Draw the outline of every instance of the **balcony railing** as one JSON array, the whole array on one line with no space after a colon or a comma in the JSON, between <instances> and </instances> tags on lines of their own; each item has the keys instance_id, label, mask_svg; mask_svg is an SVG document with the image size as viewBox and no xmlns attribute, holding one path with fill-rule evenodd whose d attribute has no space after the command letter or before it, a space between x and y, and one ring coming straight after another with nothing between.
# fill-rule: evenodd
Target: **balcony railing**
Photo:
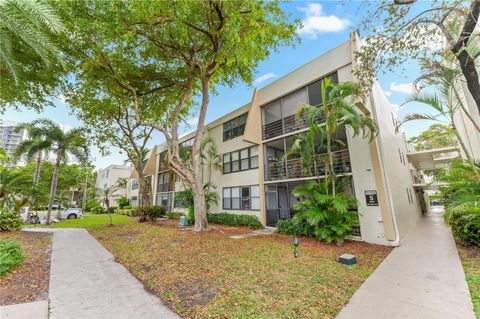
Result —
<instances>
[{"instance_id":1,"label":"balcony railing","mask_svg":"<svg viewBox=\"0 0 480 319\"><path fill-rule=\"evenodd\" d=\"M272 181L293 179L317 176L322 176L326 174L324 162L326 154L321 154L316 156L310 168L304 169L301 158L293 159L265 164L265 181ZM351 165L348 150L341 150L333 153L333 169L335 173L351 173Z\"/></svg>"},{"instance_id":2,"label":"balcony railing","mask_svg":"<svg viewBox=\"0 0 480 319\"><path fill-rule=\"evenodd\" d=\"M290 115L280 120L270 123L263 125L262 130L262 134L263 140L271 139L272 138L293 132L303 129L307 127L305 115L298 119L297 120L296 115ZM323 121L323 116L319 116L316 121L320 122Z\"/></svg>"}]
</instances>

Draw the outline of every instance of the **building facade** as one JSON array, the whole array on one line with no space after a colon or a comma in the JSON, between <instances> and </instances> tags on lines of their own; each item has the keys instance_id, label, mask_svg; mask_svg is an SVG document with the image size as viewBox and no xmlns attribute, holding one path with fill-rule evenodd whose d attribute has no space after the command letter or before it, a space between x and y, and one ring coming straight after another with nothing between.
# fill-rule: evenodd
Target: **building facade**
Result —
<instances>
[{"instance_id":1,"label":"building facade","mask_svg":"<svg viewBox=\"0 0 480 319\"><path fill-rule=\"evenodd\" d=\"M308 129L295 117L299 108L306 104L317 106L322 103L320 91L321 80L328 76L336 82L356 81L352 71L355 62L353 56L359 42L358 34L353 33L350 40L262 88L254 90L251 102L207 125L205 134L214 142L221 160L220 170L211 165L204 165L204 182L211 181L219 197L218 205L210 207L209 213L223 212L255 215L265 226L275 226L278 220L291 218L294 213L294 206L302 200L292 195L292 190L298 185L325 175L325 169L319 158L325 154L318 154L308 175L301 167L301 158L286 154L297 134ZM421 214L419 200L421 196L413 189L414 177L406 156L408 146L401 131L396 130L397 119L393 109L379 85L374 83L368 102L360 111L377 121L380 133L371 142L360 135L356 135L348 129L338 133L336 138L344 142L334 151L334 170L347 187L345 191L357 197L359 226L354 233L355 237L368 242L396 246ZM185 187L169 168L166 159L166 144L155 146L145 167L144 173L152 175L154 203L163 205L170 210L184 209L187 203L174 199ZM181 138L182 147L188 147L193 141L193 133Z\"/></svg>"},{"instance_id":2,"label":"building facade","mask_svg":"<svg viewBox=\"0 0 480 319\"><path fill-rule=\"evenodd\" d=\"M22 130L18 132L14 131L18 123L13 121L6 121L0 119L0 139L1 147L5 148L8 156L12 156L16 148L22 141L26 139L26 130Z\"/></svg>"},{"instance_id":3,"label":"building facade","mask_svg":"<svg viewBox=\"0 0 480 319\"><path fill-rule=\"evenodd\" d=\"M112 198L114 199L123 196L130 198L132 203L132 197L134 201L136 201L135 188L134 184L136 184L138 189L138 181L130 178L132 170L132 166L120 165L110 165L104 169L99 170L97 173L96 182L95 184L97 189L104 189L116 185L120 178L126 178L130 181L125 189L118 188L113 194Z\"/></svg>"}]
</instances>

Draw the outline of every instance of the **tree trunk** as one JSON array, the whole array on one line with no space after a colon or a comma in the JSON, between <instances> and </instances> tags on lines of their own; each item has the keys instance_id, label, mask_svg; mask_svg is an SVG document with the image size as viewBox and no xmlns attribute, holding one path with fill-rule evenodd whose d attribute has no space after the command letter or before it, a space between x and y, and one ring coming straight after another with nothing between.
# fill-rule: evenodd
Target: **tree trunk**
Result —
<instances>
[{"instance_id":1,"label":"tree trunk","mask_svg":"<svg viewBox=\"0 0 480 319\"><path fill-rule=\"evenodd\" d=\"M83 199L82 208L83 214L85 211L87 199L88 185L88 173L85 177L84 189L83 194Z\"/></svg>"},{"instance_id":2,"label":"tree trunk","mask_svg":"<svg viewBox=\"0 0 480 319\"><path fill-rule=\"evenodd\" d=\"M110 224L110 226L113 226L113 223L111 213L109 207L109 199L107 198L105 198L105 204L107 208L107 212L109 216Z\"/></svg>"},{"instance_id":3,"label":"tree trunk","mask_svg":"<svg viewBox=\"0 0 480 319\"><path fill-rule=\"evenodd\" d=\"M207 230L208 228L207 215L206 217L207 211L205 197L203 186L201 183L196 183L194 190L193 188L194 194L194 206L195 218L194 231L200 231Z\"/></svg>"},{"instance_id":4,"label":"tree trunk","mask_svg":"<svg viewBox=\"0 0 480 319\"><path fill-rule=\"evenodd\" d=\"M58 176L60 167L61 157L59 153L57 153L57 157L56 159L55 166L52 179L51 186L50 194L48 207L46 224L48 225L50 224L50 220L52 208L57 187L58 181Z\"/></svg>"},{"instance_id":5,"label":"tree trunk","mask_svg":"<svg viewBox=\"0 0 480 319\"><path fill-rule=\"evenodd\" d=\"M327 146L327 151L329 162L329 170L328 168L329 173L328 174L330 175L332 184L332 195L334 196L336 195L336 191L335 188L336 188L334 175L333 166L333 156L331 148L331 139L329 129L328 131L328 127L326 130Z\"/></svg>"},{"instance_id":6,"label":"tree trunk","mask_svg":"<svg viewBox=\"0 0 480 319\"><path fill-rule=\"evenodd\" d=\"M41 166L42 158L42 153L40 152L38 152L36 160L36 164L35 169L33 181L33 186L38 186L39 179Z\"/></svg>"},{"instance_id":7,"label":"tree trunk","mask_svg":"<svg viewBox=\"0 0 480 319\"><path fill-rule=\"evenodd\" d=\"M475 61L466 49L469 41L477 24L478 19L480 15L480 0L474 0L471 4L470 10L457 42L451 46L451 50L456 57L460 65L463 74L466 80L468 88L476 104L480 113L480 85L479 76L475 65Z\"/></svg>"}]
</instances>

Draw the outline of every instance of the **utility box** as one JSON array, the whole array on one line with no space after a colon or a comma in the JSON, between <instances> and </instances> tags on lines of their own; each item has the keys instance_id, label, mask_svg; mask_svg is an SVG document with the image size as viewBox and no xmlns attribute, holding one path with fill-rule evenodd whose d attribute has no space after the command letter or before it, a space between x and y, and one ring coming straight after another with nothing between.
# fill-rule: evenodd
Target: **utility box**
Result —
<instances>
[{"instance_id":1,"label":"utility box","mask_svg":"<svg viewBox=\"0 0 480 319\"><path fill-rule=\"evenodd\" d=\"M179 226L182 228L184 228L189 226L189 224L188 220L186 216L181 216L179 222Z\"/></svg>"},{"instance_id":2,"label":"utility box","mask_svg":"<svg viewBox=\"0 0 480 319\"><path fill-rule=\"evenodd\" d=\"M353 265L357 263L356 256L349 254L344 254L339 257L339 261L341 264L348 265Z\"/></svg>"}]
</instances>

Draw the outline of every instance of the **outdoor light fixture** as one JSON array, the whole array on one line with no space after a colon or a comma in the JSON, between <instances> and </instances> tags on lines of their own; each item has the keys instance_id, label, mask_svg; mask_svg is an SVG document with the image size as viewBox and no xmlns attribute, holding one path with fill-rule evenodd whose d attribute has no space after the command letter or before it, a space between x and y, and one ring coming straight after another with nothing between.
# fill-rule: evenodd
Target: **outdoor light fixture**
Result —
<instances>
[{"instance_id":1,"label":"outdoor light fixture","mask_svg":"<svg viewBox=\"0 0 480 319\"><path fill-rule=\"evenodd\" d=\"M297 237L295 237L294 242L294 257L296 258L298 255L298 251L299 241Z\"/></svg>"}]
</instances>

